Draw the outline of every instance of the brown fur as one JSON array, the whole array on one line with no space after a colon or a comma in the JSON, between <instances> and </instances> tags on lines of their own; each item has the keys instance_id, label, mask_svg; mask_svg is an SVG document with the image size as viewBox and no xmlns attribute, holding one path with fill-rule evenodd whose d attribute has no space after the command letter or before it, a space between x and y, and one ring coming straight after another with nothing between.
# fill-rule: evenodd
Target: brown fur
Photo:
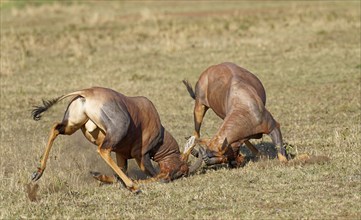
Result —
<instances>
[{"instance_id":1,"label":"brown fur","mask_svg":"<svg viewBox=\"0 0 361 220\"><path fill-rule=\"evenodd\" d=\"M62 96L52 102L44 102L44 106L41 106L34 109L33 114L34 118L40 119L41 113L45 111L58 101L68 97L74 97L67 107L62 123L56 123L52 128L48 143L41 161L41 166L33 175L33 181L40 178L46 166L46 162L54 140L60 134L72 135L76 130L81 129L85 137L91 142L98 145L98 153L120 178L129 189L133 191L138 191L138 186L130 179L125 174L128 159L135 158L142 171L154 177L155 180L169 181L188 174L188 166L182 159L178 144L169 132L164 129L161 123L158 113L151 101L144 97L128 97L110 89L97 87L85 89ZM103 175L97 173L93 173L94 178L104 182L116 182L116 178ZM150 161L151 158L159 164L160 172L158 175ZM117 165L110 156L110 152L116 152Z\"/></svg>"},{"instance_id":2,"label":"brown fur","mask_svg":"<svg viewBox=\"0 0 361 220\"><path fill-rule=\"evenodd\" d=\"M256 154L257 150L248 140L254 138L261 138L263 134L267 134L271 136L273 142L279 149L278 158L282 161L286 161L285 152L282 141L282 137L279 125L265 107L266 97L264 87L258 78L247 70L232 63L223 63L209 67L202 73L195 87L194 93L189 83L184 81L188 91L195 100L194 117L195 130L194 135L196 138L200 138L200 128L206 111L210 108L224 121L213 138L206 142L206 153L205 162L210 165L214 164L238 161L243 161L238 154L240 145L244 143Z\"/></svg>"}]
</instances>

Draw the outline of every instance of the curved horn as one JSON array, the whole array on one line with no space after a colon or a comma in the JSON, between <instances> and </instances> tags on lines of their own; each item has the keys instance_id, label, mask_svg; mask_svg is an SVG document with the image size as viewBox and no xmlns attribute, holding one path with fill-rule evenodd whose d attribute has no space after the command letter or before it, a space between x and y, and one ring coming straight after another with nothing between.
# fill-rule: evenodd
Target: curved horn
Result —
<instances>
[{"instance_id":1,"label":"curved horn","mask_svg":"<svg viewBox=\"0 0 361 220\"><path fill-rule=\"evenodd\" d=\"M202 157L202 159L208 166L210 162L210 159L207 155L204 148L201 147L199 150L200 157Z\"/></svg>"},{"instance_id":2,"label":"curved horn","mask_svg":"<svg viewBox=\"0 0 361 220\"><path fill-rule=\"evenodd\" d=\"M192 148L191 153L193 156L198 158L199 154L199 153L196 149Z\"/></svg>"},{"instance_id":3,"label":"curved horn","mask_svg":"<svg viewBox=\"0 0 361 220\"><path fill-rule=\"evenodd\" d=\"M195 172L201 167L203 160L203 153L202 151L198 151L193 148L191 152L192 155L198 158L196 160L189 168L189 174L193 174Z\"/></svg>"}]
</instances>

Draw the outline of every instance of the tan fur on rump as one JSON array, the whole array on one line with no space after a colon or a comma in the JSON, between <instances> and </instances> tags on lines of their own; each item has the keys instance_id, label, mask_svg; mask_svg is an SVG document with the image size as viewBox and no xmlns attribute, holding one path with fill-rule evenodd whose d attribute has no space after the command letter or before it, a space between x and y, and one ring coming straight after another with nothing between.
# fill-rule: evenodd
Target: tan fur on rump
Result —
<instances>
[{"instance_id":1,"label":"tan fur on rump","mask_svg":"<svg viewBox=\"0 0 361 220\"><path fill-rule=\"evenodd\" d=\"M237 166L241 165L236 161L242 161L238 153L241 144L246 143L246 145L253 153L257 155L259 151L247 140L255 138L261 138L263 134L268 134L277 148L279 148L278 157L280 161L287 161L285 149L283 145L281 132L279 124L265 107L266 101L266 94L263 86L259 79L247 70L232 63L227 62L211 66L204 71L199 78L194 91L191 86L187 81L183 81L191 97L195 99L194 114L194 127L195 125L194 137L200 139L200 128L205 114L208 109L212 109L218 116L224 120L217 132L209 141L206 141L206 157L204 157L206 164L210 165L222 163L229 163ZM187 143L187 147L184 153L186 156L191 151L197 141L192 138L191 143Z\"/></svg>"},{"instance_id":2,"label":"tan fur on rump","mask_svg":"<svg viewBox=\"0 0 361 220\"><path fill-rule=\"evenodd\" d=\"M41 119L41 114L59 101L67 97L73 97L64 115L62 122L56 124L52 127L47 145L41 161L41 165L31 178L35 181L39 179L45 169L47 160L54 141L59 134L71 135L77 130L81 129L85 137L92 143L98 146L97 151L101 157L113 170L130 191L138 192L138 186L125 174L128 159L135 158L141 170L155 179L149 181L161 180L167 182L188 174L189 168L185 161L182 159L178 144L170 133L163 128L157 111L151 101L144 97L128 97L111 89L98 87L94 87L67 94L56 99L48 101L43 101L43 106L37 106L33 111L33 117L37 120ZM95 179L109 183L118 181L114 176L109 177L95 172L91 173ZM150 161L151 158L160 165L160 173L157 173ZM116 163L110 156L110 152L116 152Z\"/></svg>"}]
</instances>

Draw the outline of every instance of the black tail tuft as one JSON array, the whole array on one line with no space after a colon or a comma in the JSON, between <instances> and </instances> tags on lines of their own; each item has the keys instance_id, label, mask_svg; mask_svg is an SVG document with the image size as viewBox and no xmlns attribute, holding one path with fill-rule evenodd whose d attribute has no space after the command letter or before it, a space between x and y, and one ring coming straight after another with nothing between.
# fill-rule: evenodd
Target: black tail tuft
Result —
<instances>
[{"instance_id":1,"label":"black tail tuft","mask_svg":"<svg viewBox=\"0 0 361 220\"><path fill-rule=\"evenodd\" d=\"M36 121L40 120L42 115L41 114L46 111L52 106L58 102L61 97L59 97L54 99L48 100L42 100L43 104L44 105L34 106L33 105L34 109L31 112L31 114L34 120Z\"/></svg>"},{"instance_id":2,"label":"black tail tuft","mask_svg":"<svg viewBox=\"0 0 361 220\"><path fill-rule=\"evenodd\" d=\"M192 88L191 84L186 80L182 80L182 81L186 87L188 91L188 92L193 99L197 98L196 97L195 93Z\"/></svg>"}]
</instances>

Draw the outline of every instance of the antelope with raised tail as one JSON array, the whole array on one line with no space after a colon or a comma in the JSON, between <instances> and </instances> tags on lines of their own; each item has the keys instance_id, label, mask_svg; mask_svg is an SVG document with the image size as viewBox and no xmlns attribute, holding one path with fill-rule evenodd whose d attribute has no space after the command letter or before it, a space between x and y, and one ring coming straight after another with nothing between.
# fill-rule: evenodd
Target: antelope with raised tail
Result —
<instances>
[{"instance_id":1,"label":"antelope with raised tail","mask_svg":"<svg viewBox=\"0 0 361 220\"><path fill-rule=\"evenodd\" d=\"M239 154L240 146L244 143L254 154L258 154L258 149L248 140L256 138L261 138L263 134L268 134L271 138L273 143L278 150L277 156L280 161L287 161L285 149L283 145L280 127L269 111L265 108L266 100L266 95L265 90L260 80L253 74L247 70L232 63L227 62L211 66L202 73L195 87L195 92L188 81L183 80L191 97L195 100L194 113L194 121L195 131L187 143L184 152L184 157L187 158L197 143L207 146L205 150L201 147L199 152L203 152L204 161L208 165L228 163L232 166L239 166L245 163L244 157ZM208 109L212 109L223 121L216 134L211 139L200 139L200 129L204 116ZM196 152L191 154L197 154Z\"/></svg>"},{"instance_id":2,"label":"antelope with raised tail","mask_svg":"<svg viewBox=\"0 0 361 220\"><path fill-rule=\"evenodd\" d=\"M48 101L43 101L43 105L36 106L32 112L33 120L40 120L42 113L61 100L71 96L72 98L66 110L62 121L56 124L51 128L50 135L45 151L42 157L40 167L32 174L32 180L35 181L41 177L46 167L46 163L52 146L54 141L59 134L64 135L71 135L76 131L80 129L89 141L98 146L97 150L102 159L106 162L123 182L128 189L134 192L140 192L139 186L125 174L127 167L127 160L134 157L142 171L153 177L147 181L154 181L159 180L167 182L188 174L195 170L200 166L202 159L198 160L190 167L183 159L176 141L170 133L166 131L162 125L157 111L152 102L144 97L128 97L111 89L98 87L94 87L70 93ZM93 177L103 182L113 183L118 179L114 176L108 176L93 172ZM159 164L160 173L158 173L151 163L151 159ZM116 152L116 163L111 157L111 152ZM73 153L81 152L81 149L74 149Z\"/></svg>"}]
</instances>

